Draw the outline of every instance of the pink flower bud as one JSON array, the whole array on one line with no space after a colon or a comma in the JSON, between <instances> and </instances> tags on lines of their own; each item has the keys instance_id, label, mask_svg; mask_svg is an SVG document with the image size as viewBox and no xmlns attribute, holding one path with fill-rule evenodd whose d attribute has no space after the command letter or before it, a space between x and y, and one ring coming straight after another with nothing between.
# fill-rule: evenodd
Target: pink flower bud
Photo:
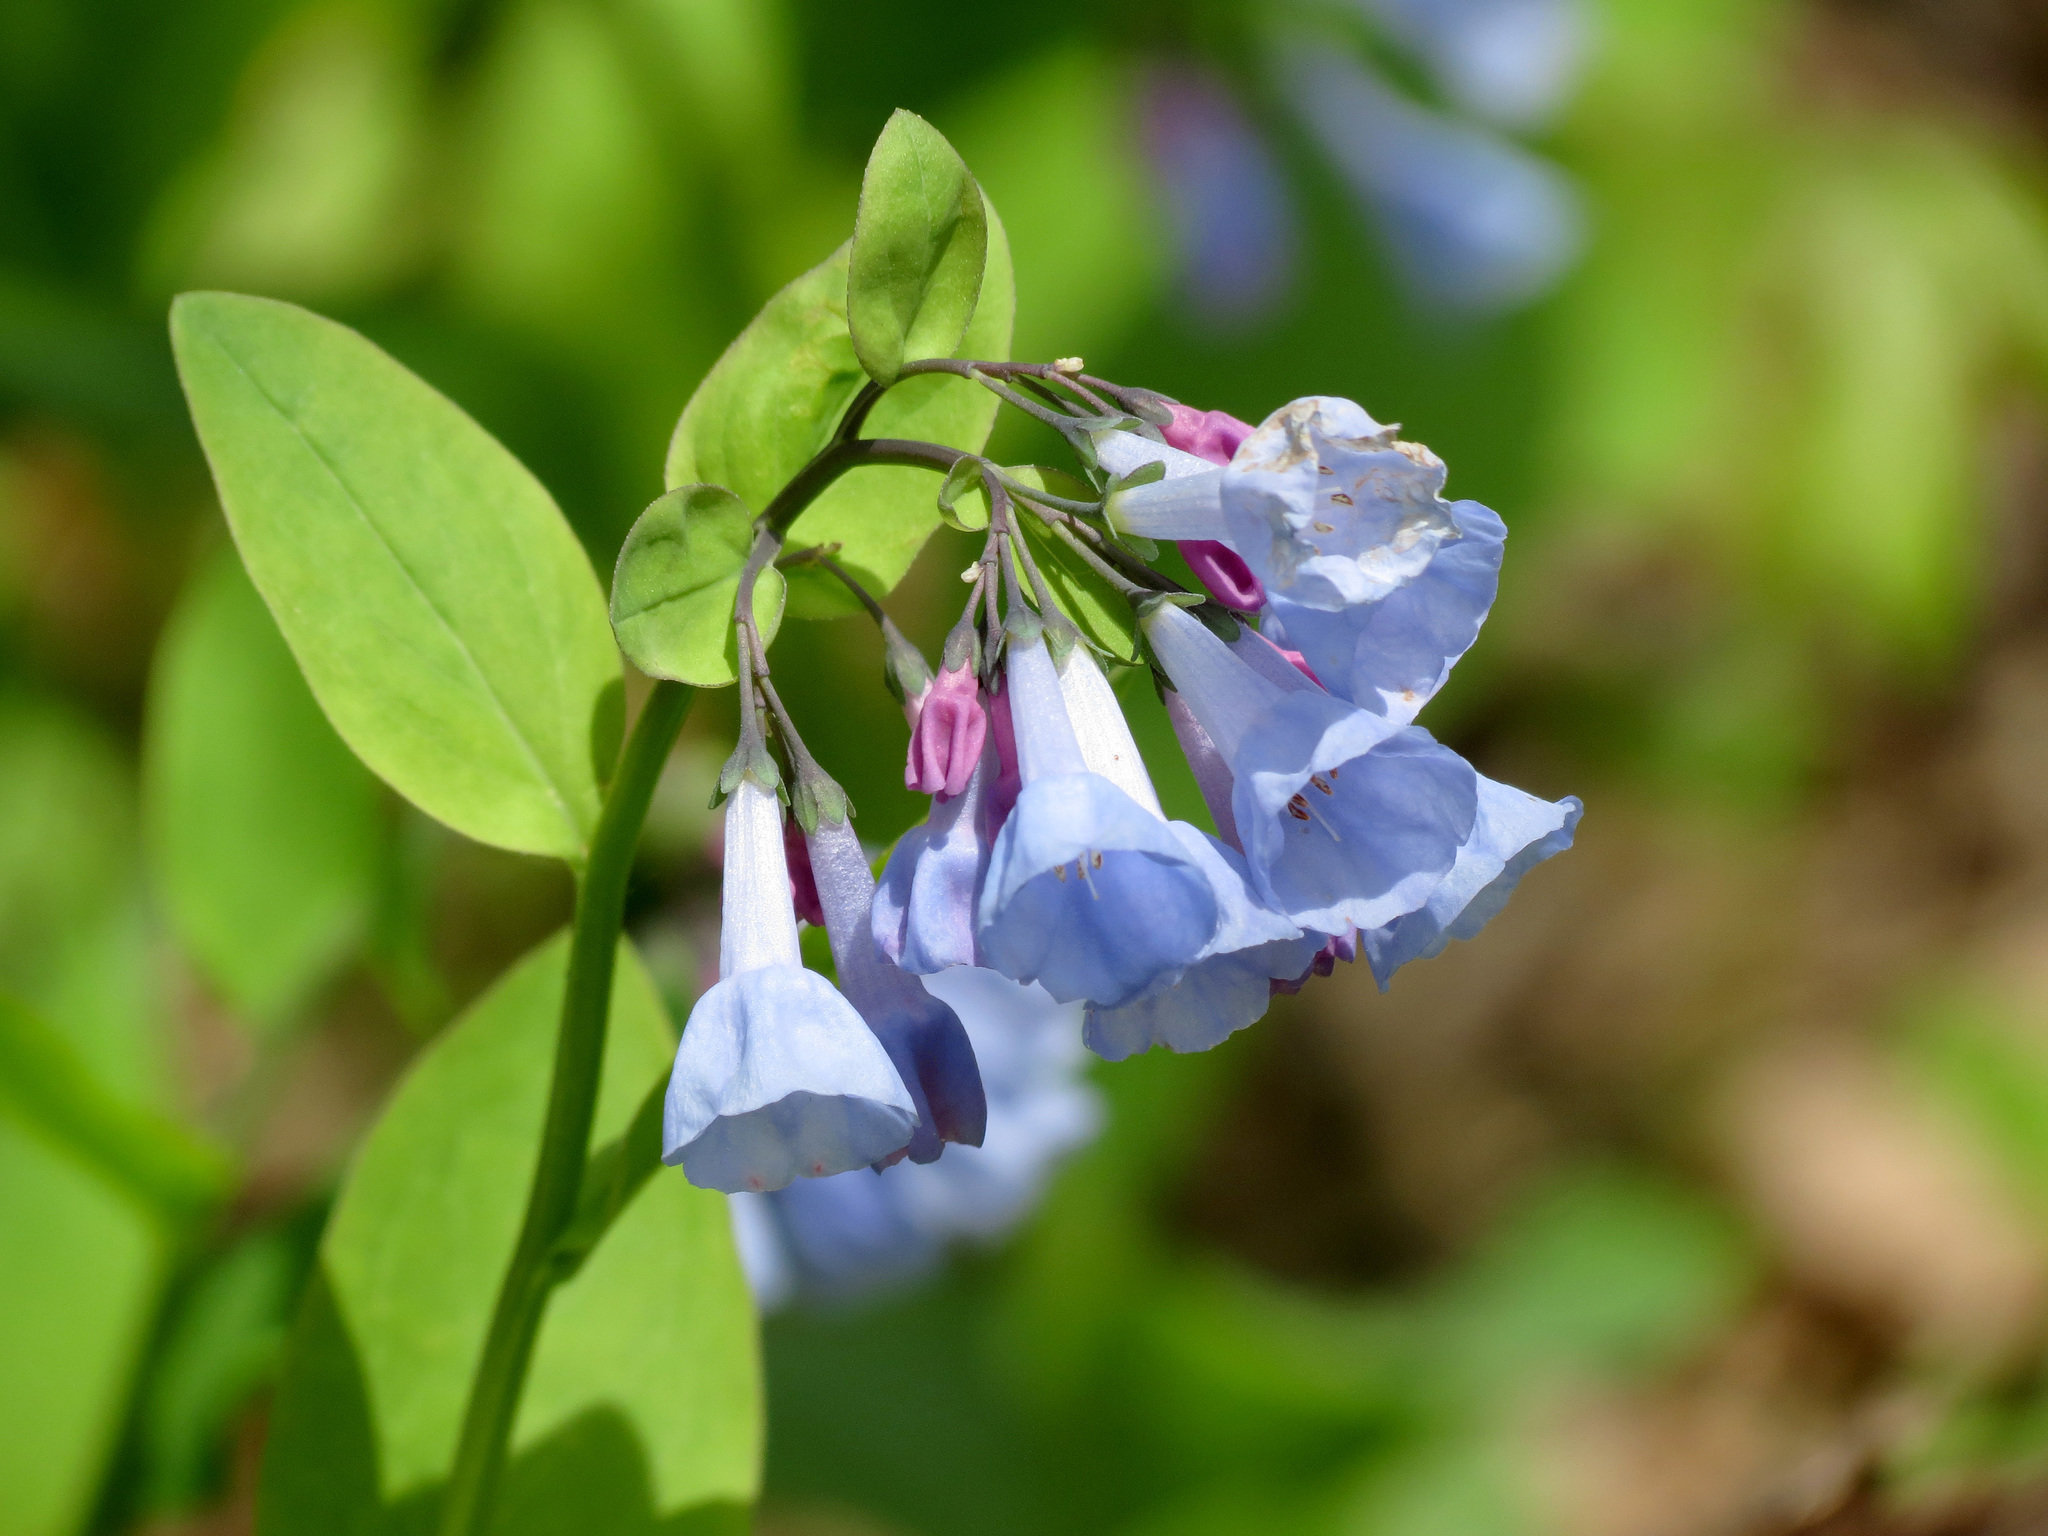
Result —
<instances>
[{"instance_id":1,"label":"pink flower bud","mask_svg":"<svg viewBox=\"0 0 2048 1536\"><path fill-rule=\"evenodd\" d=\"M1265 605L1266 591L1244 560L1224 542L1213 540L1181 540L1177 544L1194 575L1221 604L1235 610L1252 613Z\"/></svg>"},{"instance_id":2,"label":"pink flower bud","mask_svg":"<svg viewBox=\"0 0 2048 1536\"><path fill-rule=\"evenodd\" d=\"M1252 426L1222 411L1196 411L1177 403L1169 406L1174 420L1163 429L1163 437L1169 446L1195 455L1218 465L1227 465L1244 439L1254 430Z\"/></svg>"},{"instance_id":3,"label":"pink flower bud","mask_svg":"<svg viewBox=\"0 0 2048 1536\"><path fill-rule=\"evenodd\" d=\"M987 714L980 698L979 685L971 668L941 671L923 699L913 729L907 757L905 787L920 793L954 795L960 794L980 757L987 729Z\"/></svg>"},{"instance_id":4,"label":"pink flower bud","mask_svg":"<svg viewBox=\"0 0 2048 1536\"><path fill-rule=\"evenodd\" d=\"M819 927L824 926L824 917L806 840L801 828L793 815L785 821L783 829L785 855L791 882L795 914L798 919Z\"/></svg>"},{"instance_id":5,"label":"pink flower bud","mask_svg":"<svg viewBox=\"0 0 2048 1536\"><path fill-rule=\"evenodd\" d=\"M991 840L1006 820L1021 791L1022 780L1015 740L1015 732L1007 690L1003 689L991 695L991 734L995 745L996 771L993 783L989 785L985 811L987 834Z\"/></svg>"}]
</instances>

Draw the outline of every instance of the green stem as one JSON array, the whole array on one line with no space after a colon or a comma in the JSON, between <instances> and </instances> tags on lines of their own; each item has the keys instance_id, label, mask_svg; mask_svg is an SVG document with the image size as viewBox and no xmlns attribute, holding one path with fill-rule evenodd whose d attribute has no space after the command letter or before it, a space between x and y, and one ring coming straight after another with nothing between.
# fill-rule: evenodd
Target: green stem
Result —
<instances>
[{"instance_id":1,"label":"green stem","mask_svg":"<svg viewBox=\"0 0 2048 1536\"><path fill-rule=\"evenodd\" d=\"M572 941L542 1144L518 1241L502 1284L471 1390L441 1513L440 1536L474 1536L485 1528L539 1325L561 1269L550 1258L575 1217L584 1177L607 1028L608 1009L628 875L657 779L694 697L691 687L663 680L651 690L610 787L578 886Z\"/></svg>"}]
</instances>

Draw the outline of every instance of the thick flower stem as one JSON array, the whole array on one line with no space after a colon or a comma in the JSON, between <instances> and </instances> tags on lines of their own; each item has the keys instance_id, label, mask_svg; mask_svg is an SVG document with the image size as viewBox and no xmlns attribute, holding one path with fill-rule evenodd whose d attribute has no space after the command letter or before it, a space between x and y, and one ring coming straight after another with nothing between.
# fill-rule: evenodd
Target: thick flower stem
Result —
<instances>
[{"instance_id":1,"label":"thick flower stem","mask_svg":"<svg viewBox=\"0 0 2048 1536\"><path fill-rule=\"evenodd\" d=\"M695 694L689 686L662 680L650 692L608 792L578 885L572 941L542 1144L518 1241L502 1284L471 1390L441 1511L440 1536L478 1536L487 1526L495 1485L502 1469L533 1346L549 1295L562 1274L553 1252L575 1216L584 1176L606 1036L611 987L631 862L656 783Z\"/></svg>"}]
</instances>

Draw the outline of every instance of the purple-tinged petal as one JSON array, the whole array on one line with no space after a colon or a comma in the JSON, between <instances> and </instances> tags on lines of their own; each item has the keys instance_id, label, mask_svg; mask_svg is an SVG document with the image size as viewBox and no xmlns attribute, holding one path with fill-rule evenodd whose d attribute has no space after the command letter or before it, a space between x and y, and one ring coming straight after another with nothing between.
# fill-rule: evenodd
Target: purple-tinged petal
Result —
<instances>
[{"instance_id":1,"label":"purple-tinged petal","mask_svg":"<svg viewBox=\"0 0 2048 1536\"><path fill-rule=\"evenodd\" d=\"M1359 935L1377 981L1384 990L1396 969L1412 960L1433 957L1453 938L1470 939L1502 908L1527 870L1570 847L1583 809L1575 796L1553 804L1477 775L1478 809L1471 835L1459 850L1455 864L1421 908L1379 928Z\"/></svg>"},{"instance_id":2,"label":"purple-tinged petal","mask_svg":"<svg viewBox=\"0 0 2048 1536\"><path fill-rule=\"evenodd\" d=\"M1320 680L1334 693L1401 724L1411 723L1476 639L1496 594L1507 529L1498 516L1474 501L1451 503L1460 536L1441 545L1428 567L1408 583L1375 602L1333 612L1306 608L1282 598L1271 601L1267 631L1299 649Z\"/></svg>"},{"instance_id":3,"label":"purple-tinged petal","mask_svg":"<svg viewBox=\"0 0 2048 1536\"><path fill-rule=\"evenodd\" d=\"M1178 546L1191 571L1212 596L1227 607L1243 612L1254 612L1265 604L1267 596L1264 588L1245 561L1227 544L1217 540L1181 540Z\"/></svg>"},{"instance_id":4,"label":"purple-tinged petal","mask_svg":"<svg viewBox=\"0 0 2048 1536\"><path fill-rule=\"evenodd\" d=\"M874 900L871 926L879 951L891 962L919 975L979 963L975 931L975 903L991 850L986 811L989 783L999 773L993 740L985 743L983 758L960 796L936 798L926 821L906 832L888 856Z\"/></svg>"},{"instance_id":5,"label":"purple-tinged petal","mask_svg":"<svg viewBox=\"0 0 2048 1536\"><path fill-rule=\"evenodd\" d=\"M880 1041L910 1093L919 1120L904 1151L914 1162L929 1162L941 1155L945 1141L979 1144L986 1124L986 1101L972 1048L957 1016L914 976L884 958L874 940L872 914L876 885L850 822L822 819L808 840L841 990Z\"/></svg>"}]
</instances>

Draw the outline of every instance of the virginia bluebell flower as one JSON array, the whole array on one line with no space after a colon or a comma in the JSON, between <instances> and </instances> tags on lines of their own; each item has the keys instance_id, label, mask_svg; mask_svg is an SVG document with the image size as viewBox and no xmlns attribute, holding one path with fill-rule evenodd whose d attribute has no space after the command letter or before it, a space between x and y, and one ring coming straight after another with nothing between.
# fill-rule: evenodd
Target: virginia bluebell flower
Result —
<instances>
[{"instance_id":1,"label":"virginia bluebell flower","mask_svg":"<svg viewBox=\"0 0 2048 1536\"><path fill-rule=\"evenodd\" d=\"M1220 917L1215 934L1196 959L1173 983L1113 1007L1091 1001L1084 1016L1084 1042L1108 1060L1120 1060L1159 1044L1183 1052L1205 1050L1264 1016L1270 997L1269 979L1297 975L1321 940L1261 904L1249 888L1244 860L1236 849L1184 822L1172 821L1167 825L1208 878ZM1060 686L1084 761L1090 770L1109 779L1154 815L1164 818L1156 792L1111 686L1091 655L1077 648L1059 669Z\"/></svg>"},{"instance_id":2,"label":"virginia bluebell flower","mask_svg":"<svg viewBox=\"0 0 2048 1536\"><path fill-rule=\"evenodd\" d=\"M984 737L982 756L958 796L935 796L927 819L905 833L888 856L874 900L872 926L877 946L889 961L919 975L980 963L975 929L976 901L991 853L990 802L992 787L1000 772L993 731Z\"/></svg>"},{"instance_id":3,"label":"virginia bluebell flower","mask_svg":"<svg viewBox=\"0 0 2048 1536\"><path fill-rule=\"evenodd\" d=\"M1223 84L1207 74L1179 66L1150 71L1143 97L1144 141L1164 195L1185 295L1198 313L1226 327L1253 319L1271 307L1292 277L1296 243L1293 209L1273 155Z\"/></svg>"},{"instance_id":4,"label":"virginia bluebell flower","mask_svg":"<svg viewBox=\"0 0 2048 1536\"><path fill-rule=\"evenodd\" d=\"M1006 660L1008 702L1023 784L1015 805L996 838L977 907L977 935L986 964L1019 981L1038 981L1058 1001L1086 1000L1112 1007L1168 984L1202 953L1218 931L1218 905L1201 863L1157 814L1100 774L1090 771L1076 739L1055 667L1043 640L1010 643Z\"/></svg>"},{"instance_id":5,"label":"virginia bluebell flower","mask_svg":"<svg viewBox=\"0 0 2048 1536\"><path fill-rule=\"evenodd\" d=\"M1098 1097L1083 1079L1077 1005L1057 1005L1040 987L1020 985L991 971L959 966L929 979L927 985L958 1012L982 1066L988 1101L988 1134L980 1147L955 1147L936 1164L896 1164L877 1177L860 1172L805 1182L767 1196L736 1195L731 1202L741 1260L760 1306L770 1310L799 1294L842 1296L913 1278L934 1266L952 1240L993 1241L1010 1231L1033 1209L1057 1161L1095 1135L1102 1114Z\"/></svg>"},{"instance_id":6,"label":"virginia bluebell flower","mask_svg":"<svg viewBox=\"0 0 2048 1536\"><path fill-rule=\"evenodd\" d=\"M1323 685L1333 693L1405 725L1443 685L1453 665L1473 644L1496 595L1507 528L1496 513L1476 502L1462 501L1448 505L1457 536L1442 543L1427 566L1409 581L1378 600L1335 611L1311 608L1278 596L1269 601L1262 633L1298 651Z\"/></svg>"},{"instance_id":7,"label":"virginia bluebell flower","mask_svg":"<svg viewBox=\"0 0 2048 1536\"><path fill-rule=\"evenodd\" d=\"M1305 930L1339 934L1348 925L1378 927L1420 907L1450 867L1474 825L1478 775L1463 760L1415 727L1404 728L1327 693L1284 662L1273 676L1257 671L1185 610L1163 603L1152 605L1142 623L1154 653L1231 772L1233 816L1256 894Z\"/></svg>"},{"instance_id":8,"label":"virginia bluebell flower","mask_svg":"<svg viewBox=\"0 0 2048 1536\"><path fill-rule=\"evenodd\" d=\"M727 804L719 979L693 1006L676 1058L664 1108L663 1160L683 1167L692 1184L729 1191L778 1189L796 1178L824 1176L886 1159L907 1144L916 1123L915 1106L887 1053L850 1003L824 978L802 967L776 794L747 778L733 792Z\"/></svg>"},{"instance_id":9,"label":"virginia bluebell flower","mask_svg":"<svg viewBox=\"0 0 2048 1536\"><path fill-rule=\"evenodd\" d=\"M1120 489L1110 500L1109 515L1119 527L1142 536L1188 539L1222 538L1240 555L1270 598L1333 611L1382 598L1426 569L1444 540L1457 536L1452 511L1439 495L1446 475L1441 461L1425 447L1399 440L1397 428L1380 424L1352 401L1308 396L1275 411L1238 446L1229 464L1222 468L1134 434L1101 433L1096 452L1105 466L1152 461L1165 465L1164 479Z\"/></svg>"},{"instance_id":10,"label":"virginia bluebell flower","mask_svg":"<svg viewBox=\"0 0 2048 1536\"><path fill-rule=\"evenodd\" d=\"M1451 870L1430 894L1423 906L1380 928L1365 931L1358 936L1376 980L1384 991L1395 971L1407 961L1435 956L1453 938L1470 939L1499 912L1526 871L1570 847L1583 809L1576 796L1552 803L1480 776L1476 816L1472 830Z\"/></svg>"},{"instance_id":11,"label":"virginia bluebell flower","mask_svg":"<svg viewBox=\"0 0 2048 1536\"><path fill-rule=\"evenodd\" d=\"M875 943L871 914L877 885L850 822L826 814L807 838L811 866L842 992L883 1045L912 1098L919 1119L905 1150L911 1161L922 1163L938 1159L946 1142L979 1145L986 1125L986 1102L972 1047L954 1011L927 991L918 978L885 959Z\"/></svg>"}]
</instances>

